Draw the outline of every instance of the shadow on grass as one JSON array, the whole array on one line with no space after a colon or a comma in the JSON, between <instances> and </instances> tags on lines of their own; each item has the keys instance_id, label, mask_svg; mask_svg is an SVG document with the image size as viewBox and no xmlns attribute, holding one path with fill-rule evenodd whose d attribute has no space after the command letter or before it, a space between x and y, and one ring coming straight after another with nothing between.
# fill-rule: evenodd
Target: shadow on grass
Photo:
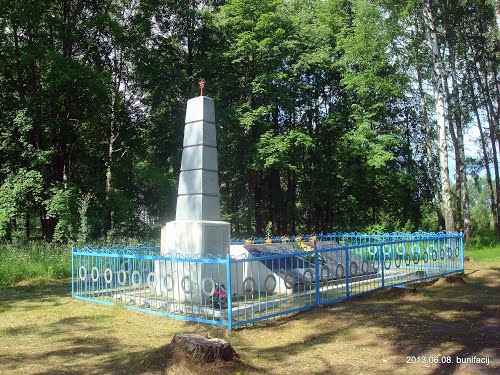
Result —
<instances>
[{"instance_id":1,"label":"shadow on grass","mask_svg":"<svg viewBox=\"0 0 500 375\"><path fill-rule=\"evenodd\" d=\"M499 289L488 285L496 276L475 276L473 280L464 275L467 284L448 284L442 280L435 284L420 288L417 295L402 299L386 290L352 299L325 307L303 312L294 316L259 325L249 329L253 331L271 329L281 332L289 324L301 319L311 333L302 340L290 344L276 345L269 348L259 348L251 344L242 343L246 350L265 361L273 363L283 362L290 356L296 356L327 344L333 344L358 329L363 336L363 331L377 332L378 340L371 345L385 345L390 352L401 359L401 365L405 364L407 356L436 356L440 355L452 357L453 364L440 364L434 368L434 374L453 374L458 368L456 357L461 358L490 355L499 359L498 339L500 335L499 312ZM489 367L481 366L481 373L498 373L499 368L493 364ZM335 373L336 369L330 367L323 373ZM340 373L351 372L346 366ZM472 365L468 370L475 371L479 370ZM441 350L446 347L455 348L450 351Z\"/></svg>"},{"instance_id":2,"label":"shadow on grass","mask_svg":"<svg viewBox=\"0 0 500 375\"><path fill-rule=\"evenodd\" d=\"M147 350L138 350L133 341L133 337L130 338L130 348L113 334L112 329L94 324L95 322L87 317L71 317L61 319L42 328L28 325L0 331L0 335L14 339L19 335L28 334L38 340L47 340L53 344L42 350L38 350L34 353L27 351L11 356L0 354L0 373L21 372L41 375L70 373L75 375L94 374L162 374L172 366L184 368L189 364L185 361L180 363L178 359L171 354L167 345ZM207 374L232 373L231 369L247 367L237 361L229 365L219 364L209 367L216 370ZM104 329L110 330L110 335L102 334ZM188 331L191 324L183 324ZM23 372L23 367L30 370ZM161 337L157 339L163 341Z\"/></svg>"},{"instance_id":3,"label":"shadow on grass","mask_svg":"<svg viewBox=\"0 0 500 375\"><path fill-rule=\"evenodd\" d=\"M207 365L193 365L188 358L180 358L169 351L168 344L173 336L155 336L155 324L171 324L181 332L208 331L209 327L193 323L154 317L150 328L153 342L166 345L144 350L144 340L137 344L132 333L128 334L126 325L136 321L144 324L146 315L129 311L118 306L104 307L71 299L71 284L67 280L31 285L19 285L0 288L0 314L8 317L11 310L16 319L30 313L34 316L39 316L40 320L27 320L24 325L18 320L12 327L0 328L0 347L4 339L14 343L17 348L24 348L8 354L0 352L0 373L18 372L43 375L48 374L160 374L169 373L187 375L185 373L230 374L251 369L252 373L261 372L258 368L246 365L238 360L228 363L219 363ZM52 317L45 322L46 316Z\"/></svg>"},{"instance_id":4,"label":"shadow on grass","mask_svg":"<svg viewBox=\"0 0 500 375\"><path fill-rule=\"evenodd\" d=\"M250 373L257 374L266 372L256 367L245 364L237 359L229 363L221 362L210 364L196 364L188 357L172 353L168 344L154 349L136 351L136 348L127 353L125 345L112 338L94 338L90 335L89 337L67 337L59 342L65 349L48 350L38 355L27 355L20 358L11 358L0 355L0 362L3 368L9 370L19 370L19 362L30 363L46 363L42 370L33 373L39 375L64 374L70 373L74 375L101 374L185 374L219 374ZM73 325L66 320L55 329L56 333L67 329L70 333ZM55 367L54 363L66 362ZM194 325L190 323L186 323L187 326ZM49 329L54 329L55 324ZM87 362L91 360L91 366Z\"/></svg>"},{"instance_id":5,"label":"shadow on grass","mask_svg":"<svg viewBox=\"0 0 500 375\"><path fill-rule=\"evenodd\" d=\"M456 356L463 358L486 353L499 357L498 337L500 337L498 288L494 286L499 272L490 268L490 274L468 273L464 277L467 284L445 284L441 282L419 288L418 295L399 298L385 291L367 295L266 323L262 323L251 328L229 333L218 328L177 321L175 330L187 332L201 331L215 337L225 337L234 343L236 351L245 355L242 360L227 364L195 365L171 353L167 344L147 350L134 345L132 335L128 342L119 341L112 329L123 330L116 318L116 313L107 308L95 316L63 316L55 322L42 326L27 325L0 330L0 336L14 338L30 333L41 339L55 340L57 349L46 348L42 353L31 353L27 351L13 357L0 354L0 362L5 370L19 370L20 364L41 363L37 374L157 374L168 373L185 375L190 373L219 374L246 373L273 374L273 365L284 363L292 358L304 359L302 371L310 360L315 362L315 369L307 372L313 375L359 372L359 368L353 370L348 363L340 367L333 367L328 358L314 358L313 349L327 346L332 348L365 333L375 335L370 342L374 349L382 346L400 359L400 366L404 365L407 356L438 355L452 356L454 363L438 365L433 369L433 374L450 374L457 371ZM33 300L46 303L58 303L70 294L71 286L67 281L47 284L2 288L0 296L0 312L11 304ZM307 327L307 331L293 342L280 344L280 334L295 335L298 324ZM272 345L264 345L259 336L268 331L274 340ZM244 363L245 358L258 358L264 363L261 367ZM150 340L168 344L172 337L154 337ZM169 324L169 319L159 319L150 323L152 332L155 324ZM487 369L480 367L483 373L498 371L493 366ZM445 347L453 347L452 351L437 352ZM374 372L366 368L364 373Z\"/></svg>"},{"instance_id":6,"label":"shadow on grass","mask_svg":"<svg viewBox=\"0 0 500 375\"><path fill-rule=\"evenodd\" d=\"M30 302L57 303L61 297L71 297L71 279L64 279L62 280L52 280L47 282L43 280L37 281L33 281L28 285L26 281L21 284L13 286L0 286L0 313L8 310L16 304L20 302ZM20 308L16 305L16 309Z\"/></svg>"}]
</instances>

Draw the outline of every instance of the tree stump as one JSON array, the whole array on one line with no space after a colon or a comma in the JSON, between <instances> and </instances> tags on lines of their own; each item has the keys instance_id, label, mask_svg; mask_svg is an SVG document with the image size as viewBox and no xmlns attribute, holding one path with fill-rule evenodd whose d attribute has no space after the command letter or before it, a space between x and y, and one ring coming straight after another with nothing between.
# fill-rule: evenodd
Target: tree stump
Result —
<instances>
[{"instance_id":1,"label":"tree stump","mask_svg":"<svg viewBox=\"0 0 500 375\"><path fill-rule=\"evenodd\" d=\"M455 284L466 284L465 280L459 275L452 275L454 276L449 276L445 277L445 282Z\"/></svg>"},{"instance_id":2,"label":"tree stump","mask_svg":"<svg viewBox=\"0 0 500 375\"><path fill-rule=\"evenodd\" d=\"M196 334L176 334L172 340L170 346L175 351L180 351L189 355L194 359L198 360L204 363L214 362L218 360L231 361L235 356L238 357L237 353L235 352L230 343L222 339L216 338L211 338Z\"/></svg>"}]
</instances>

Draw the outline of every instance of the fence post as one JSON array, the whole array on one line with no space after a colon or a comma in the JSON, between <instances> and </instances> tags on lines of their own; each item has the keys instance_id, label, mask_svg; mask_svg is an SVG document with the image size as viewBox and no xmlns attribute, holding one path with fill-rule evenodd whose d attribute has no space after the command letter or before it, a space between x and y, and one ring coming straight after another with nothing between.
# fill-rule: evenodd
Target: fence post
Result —
<instances>
[{"instance_id":1,"label":"fence post","mask_svg":"<svg viewBox=\"0 0 500 375\"><path fill-rule=\"evenodd\" d=\"M226 267L227 289L226 291L227 295L227 312L228 326L228 330L232 330L232 305L231 276L231 267L230 248L227 248L226 257Z\"/></svg>"},{"instance_id":2,"label":"fence post","mask_svg":"<svg viewBox=\"0 0 500 375\"><path fill-rule=\"evenodd\" d=\"M383 244L381 245L380 246L380 251L382 259L380 266L382 270L382 288L386 287L385 286L385 253L383 248ZM380 260L380 255L379 258Z\"/></svg>"},{"instance_id":3,"label":"fence post","mask_svg":"<svg viewBox=\"0 0 500 375\"><path fill-rule=\"evenodd\" d=\"M348 243L347 241L345 245L346 257L346 265L345 269L346 279L346 298L348 298L350 294L349 281L350 277L349 276L349 252Z\"/></svg>"},{"instance_id":4,"label":"fence post","mask_svg":"<svg viewBox=\"0 0 500 375\"><path fill-rule=\"evenodd\" d=\"M320 284L319 263L319 255L316 243L315 241L314 246L314 250L315 258L314 256L315 268L315 289L316 301L316 305L319 306L320 302L319 300L320 296Z\"/></svg>"},{"instance_id":5,"label":"fence post","mask_svg":"<svg viewBox=\"0 0 500 375\"><path fill-rule=\"evenodd\" d=\"M74 246L72 246L71 249L71 274L72 282L71 280L72 288L72 298L74 298L74 253Z\"/></svg>"},{"instance_id":6,"label":"fence post","mask_svg":"<svg viewBox=\"0 0 500 375\"><path fill-rule=\"evenodd\" d=\"M461 254L461 270L463 273L464 269L464 256L463 239L463 233L460 233L459 238L459 247Z\"/></svg>"}]
</instances>

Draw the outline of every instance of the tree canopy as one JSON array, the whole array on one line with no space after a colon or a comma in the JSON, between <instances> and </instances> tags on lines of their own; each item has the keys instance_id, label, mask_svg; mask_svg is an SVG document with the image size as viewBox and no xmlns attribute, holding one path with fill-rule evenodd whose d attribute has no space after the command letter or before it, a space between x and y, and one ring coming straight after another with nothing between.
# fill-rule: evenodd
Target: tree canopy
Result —
<instances>
[{"instance_id":1,"label":"tree canopy","mask_svg":"<svg viewBox=\"0 0 500 375\"><path fill-rule=\"evenodd\" d=\"M197 81L207 81L205 92L216 102L222 216L231 223L234 235L263 235L267 228L277 234L342 230L464 230L467 238L486 223L500 236L499 116L500 86L498 77L499 25L499 3L495 0L469 1L399 0L75 0L43 1L10 0L0 2L0 237L7 240L15 236L62 241L91 241L99 238L154 237L163 224L174 217L186 100L197 94ZM479 129L478 152L473 161L466 154L466 134L471 127ZM482 169L485 189L469 198L469 183ZM490 212L479 214L476 207L487 207ZM453 159L454 176L450 176L449 165Z\"/></svg>"}]
</instances>

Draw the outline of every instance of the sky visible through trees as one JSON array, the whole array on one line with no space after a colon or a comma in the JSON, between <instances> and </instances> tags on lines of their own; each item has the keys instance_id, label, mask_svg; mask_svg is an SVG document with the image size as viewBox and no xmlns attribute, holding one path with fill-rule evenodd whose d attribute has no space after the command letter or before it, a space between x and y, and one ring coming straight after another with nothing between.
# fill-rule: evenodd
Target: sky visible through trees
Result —
<instances>
[{"instance_id":1,"label":"sky visible through trees","mask_svg":"<svg viewBox=\"0 0 500 375\"><path fill-rule=\"evenodd\" d=\"M88 242L129 238L157 238L160 227L175 216L175 202L181 155L185 102L198 93L197 81L206 80L205 92L216 102L222 218L231 223L234 236L334 231L461 230L468 237L490 233L500 236L499 106L500 90L498 71L500 5L497 0L404 1L392 0L93 0L29 1L0 0L0 238Z\"/></svg>"}]
</instances>

